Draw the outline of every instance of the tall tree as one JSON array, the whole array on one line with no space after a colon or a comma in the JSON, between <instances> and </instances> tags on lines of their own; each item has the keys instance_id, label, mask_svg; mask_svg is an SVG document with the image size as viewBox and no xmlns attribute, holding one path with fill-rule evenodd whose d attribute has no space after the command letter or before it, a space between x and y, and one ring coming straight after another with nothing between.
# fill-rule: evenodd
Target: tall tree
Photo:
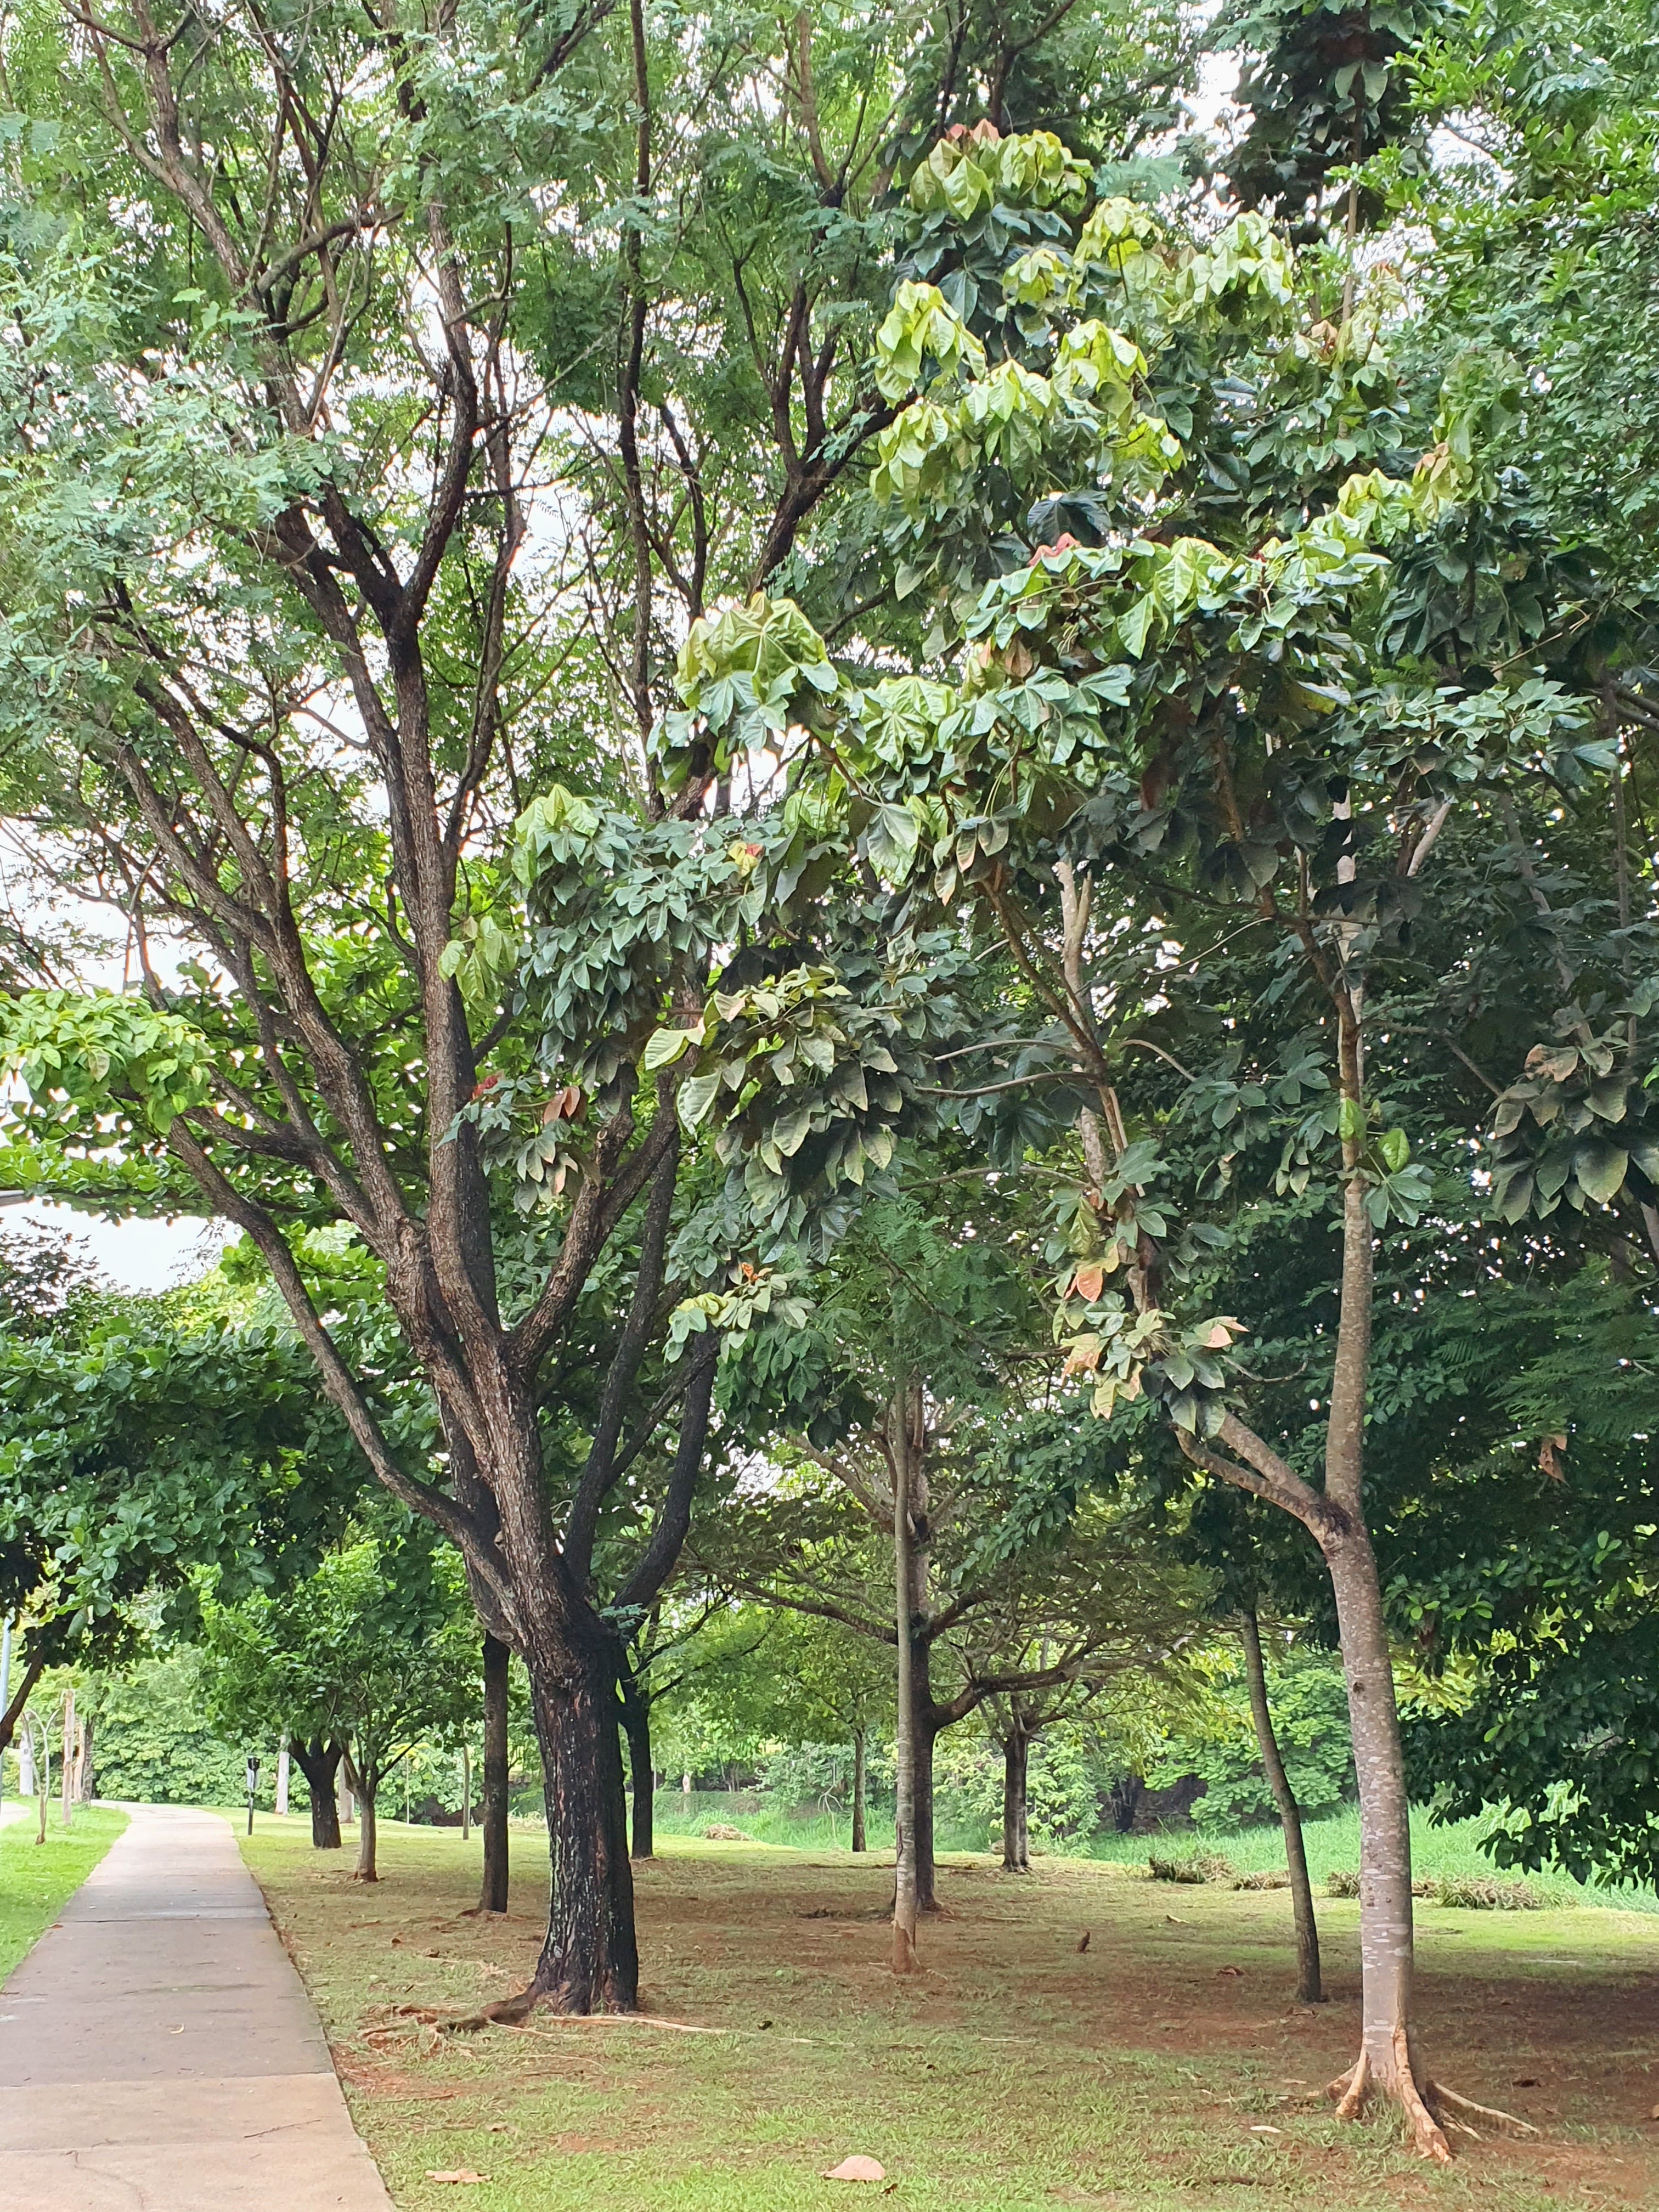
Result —
<instances>
[{"instance_id":1,"label":"tall tree","mask_svg":"<svg viewBox=\"0 0 1659 2212\"><path fill-rule=\"evenodd\" d=\"M973 273L956 307L941 283L902 285L880 337L884 389L915 394L882 439L873 477L898 594L923 598L933 625L902 677L849 659L804 722L790 760L796 790L832 813L909 921L946 907L1016 970L1024 1030L988 1040L983 1079L952 1076L963 1095L1056 1079L1074 1098L1082 1185L1054 1242L1060 1328L1103 1414L1143 1396L1195 1467L1276 1505L1318 1544L1340 1626L1360 1793L1365 2002L1361 2050L1336 2088L1346 2117L1376 2090L1398 2101L1420 2151L1450 2156L1440 2117L1468 2104L1429 2074L1413 2015L1408 1806L1382 1589L1365 1509L1365 1430L1378 1231L1419 1218L1432 1188L1393 1108L1416 1073L1414 1023L1390 1026L1389 988L1406 989L1418 917L1441 911L1454 951L1431 995L1455 996L1480 855L1507 850L1522 897L1540 891L1537 843L1570 845L1606 801L1588 701L1540 665L1550 621L1565 619L1560 570L1509 568L1485 535L1506 408L1501 380L1449 377L1433 435L1388 365L1389 288L1335 291L1253 214L1197 238L1124 201L1096 201L1091 179L1041 135L1004 140L991 128L934 146L907 188L917 228L942 233L935 268ZM1281 1185L1335 1212L1330 1372L1316 1455L1295 1460L1229 1351L1242 1325L1212 1303L1237 1199L1237 1136L1264 1108ZM1058 217L1050 244L1006 252L969 218L1006 204ZM1420 615L1433 562L1472 530L1480 589ZM684 666L687 707L718 726L733 716L695 630ZM1567 1164L1586 1206L1614 1197L1625 1175L1589 1133ZM1183 1191L1160 1149L1182 1127L1210 1159ZM1240 939L1254 948L1255 1000L1228 999ZM1479 1126L1445 1053L1439 1098ZM896 653L917 633L908 613L888 632Z\"/></svg>"},{"instance_id":2,"label":"tall tree","mask_svg":"<svg viewBox=\"0 0 1659 2212\"><path fill-rule=\"evenodd\" d=\"M747 848L700 811L703 781L669 805L639 740L653 717L658 592L711 589L780 557L871 427L830 289L880 167L857 76L892 69L896 33L851 42L833 118L811 110L805 41L786 39L801 93L779 107L757 88L778 59L770 28L652 46L642 16L585 7L542 39L483 4L366 18L338 5L278 25L255 5L214 20L129 9L94 20L41 4L7 29L9 70L36 119L4 172L12 210L0 270L9 327L3 659L9 808L64 887L116 921L137 991L75 990L20 933L7 1029L32 1095L15 1164L33 1185L218 1213L252 1240L373 1474L457 1546L483 1625L525 1659L543 1749L555 1868L547 1943L525 2002L631 2007L638 1973L614 1715L621 1620L649 1604L673 1565L704 1460L719 1326L666 1346L662 1318L682 1291L714 1297L755 1235L740 1200L674 1243L692 1122L675 1112L684 1071L653 1036L701 1012L736 940L790 942L794 917L750 896ZM705 483L668 390L641 383L659 241L707 158L699 217L733 165L733 111L752 167L765 149L802 179L787 239L727 258L726 311L753 313L772 378L764 413L738 395L735 465ZM319 1292L318 1231L365 1255L368 1295L419 1375L428 1419L402 1431ZM795 1231L902 1102L827 1104L842 1145L782 1178ZM573 559L621 513L628 592L571 610L566 564L526 552L540 527ZM605 360L616 444L589 502L563 436ZM566 651L592 635L597 688L552 713ZM595 1586L595 1546L618 1516L641 1534L615 1583ZM773 504L759 531L730 530L761 483ZM849 1048L890 1060L879 1009ZM825 1075L848 1075L848 1040L837 1031ZM662 339L688 373L701 350Z\"/></svg>"},{"instance_id":3,"label":"tall tree","mask_svg":"<svg viewBox=\"0 0 1659 2212\"><path fill-rule=\"evenodd\" d=\"M392 1510L377 1516L382 1525L330 1553L311 1575L274 1596L204 1608L209 1691L216 1720L233 1733L256 1729L272 1737L284 1726L294 1738L338 1747L342 1771L357 1804L360 1829L356 1880L377 1882L377 1811L380 1789L392 1768L421 1740L451 1741L471 1717L471 1622L458 1563L422 1524Z\"/></svg>"}]
</instances>

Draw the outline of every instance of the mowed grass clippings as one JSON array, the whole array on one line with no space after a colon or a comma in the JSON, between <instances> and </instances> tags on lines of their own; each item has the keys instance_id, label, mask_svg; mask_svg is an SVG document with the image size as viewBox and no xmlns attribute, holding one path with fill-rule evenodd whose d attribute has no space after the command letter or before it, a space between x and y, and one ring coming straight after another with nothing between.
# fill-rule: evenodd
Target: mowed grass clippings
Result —
<instances>
[{"instance_id":1,"label":"mowed grass clippings","mask_svg":"<svg viewBox=\"0 0 1659 2212\"><path fill-rule=\"evenodd\" d=\"M4 1981L128 1825L126 1814L112 1808L76 1805L72 1826L66 1832L61 1823L61 1801L56 1798L48 1806L46 1842L37 1844L38 1820L35 1800L27 1801L26 1817L0 1825L0 1983Z\"/></svg>"},{"instance_id":2,"label":"mowed grass clippings","mask_svg":"<svg viewBox=\"0 0 1659 2212\"><path fill-rule=\"evenodd\" d=\"M1319 2093L1351 2060L1358 2034L1357 1905L1321 1905L1331 2002L1312 2013L1295 2007L1289 1899L1283 1893L1169 1887L1097 1863L1045 1859L1030 1878L1005 1876L987 1859L948 1863L941 1883L949 1916L923 1923L924 1974L898 1984L887 1966L890 1862L671 1839L659 1861L637 1870L646 2008L677 2027L534 2016L527 2027L453 2036L441 2025L522 1983L541 1938L545 1844L533 1833L514 1836L514 1910L504 1921L473 1919L478 1851L452 1832L381 1827L381 1885L350 1881L351 1853L313 1853L306 1822L263 1820L246 1854L323 2018L357 2121L403 2212L831 2212L855 2186L821 2178L850 2153L879 2159L889 2184L867 2194L918 2212L1031 2212L1063 2204L1133 2212L1498 2205L1510 2212L1659 2203L1659 1926L1651 1917L1583 1909L1506 1916L1437 1909L1422 1914L1421 2014L1433 2062L1463 2094L1510 2108L1545 2131L1537 2142L1461 2141L1459 2166L1442 2174L1403 2154L1393 2117L1343 2128ZM427 2177L461 2169L489 2179L456 2185Z\"/></svg>"}]
</instances>

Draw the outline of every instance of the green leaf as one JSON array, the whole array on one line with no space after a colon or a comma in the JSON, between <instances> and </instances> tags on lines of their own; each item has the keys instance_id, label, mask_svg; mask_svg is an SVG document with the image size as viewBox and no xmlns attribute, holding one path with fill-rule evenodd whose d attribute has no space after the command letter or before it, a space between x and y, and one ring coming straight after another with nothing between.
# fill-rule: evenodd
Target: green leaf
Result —
<instances>
[{"instance_id":1,"label":"green leaf","mask_svg":"<svg viewBox=\"0 0 1659 2212\"><path fill-rule=\"evenodd\" d=\"M1595 1140L1580 1144L1573 1157L1573 1170L1579 1187L1589 1199L1602 1203L1610 1202L1623 1185L1629 1158L1625 1150Z\"/></svg>"},{"instance_id":2,"label":"green leaf","mask_svg":"<svg viewBox=\"0 0 1659 2212\"><path fill-rule=\"evenodd\" d=\"M679 1060L700 1034L699 1030L678 1026L657 1029L647 1040L641 1059L644 1072L652 1073L672 1065Z\"/></svg>"},{"instance_id":3,"label":"green leaf","mask_svg":"<svg viewBox=\"0 0 1659 2212\"><path fill-rule=\"evenodd\" d=\"M920 822L908 806L885 803L878 807L866 832L866 850L872 866L879 875L898 884L907 879L914 866L920 842Z\"/></svg>"},{"instance_id":4,"label":"green leaf","mask_svg":"<svg viewBox=\"0 0 1659 2212\"><path fill-rule=\"evenodd\" d=\"M695 1129L706 1119L714 1103L720 1085L720 1071L717 1069L690 1077L681 1085L678 1096L678 1109L682 1123L689 1129Z\"/></svg>"}]
</instances>

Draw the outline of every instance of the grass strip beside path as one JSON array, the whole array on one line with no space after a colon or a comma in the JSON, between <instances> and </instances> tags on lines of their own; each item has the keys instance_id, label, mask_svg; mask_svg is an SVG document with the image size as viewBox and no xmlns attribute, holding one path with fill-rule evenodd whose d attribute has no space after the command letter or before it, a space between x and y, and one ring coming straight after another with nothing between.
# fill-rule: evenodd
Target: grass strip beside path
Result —
<instances>
[{"instance_id":1,"label":"grass strip beside path","mask_svg":"<svg viewBox=\"0 0 1659 2212\"><path fill-rule=\"evenodd\" d=\"M1291 1911L1284 1893L1173 1888L1097 1863L1044 1860L1029 1878L1002 1875L984 1856L941 1869L947 1917L923 1924L925 1973L896 1984L886 1963L890 1861L678 1838L637 1873L647 2009L720 2034L535 2016L526 2027L450 2038L438 2026L519 1986L536 1958L547 1874L544 1840L514 1834L513 1913L496 1922L464 1917L478 1893L478 1844L453 1832L382 1823L379 1886L352 1883L352 1852L313 1852L307 1821L261 1819L246 1855L323 2019L354 2113L403 2212L844 2212L859 2191L821 2177L851 2153L879 2159L888 2179L864 2194L901 2212L1606 2212L1659 2203L1659 1920L1589 1907L1510 1915L1437 1908L1421 1916L1422 2015L1434 2059L1467 2094L1513 2108L1545 2130L1538 2142L1469 2143L1445 2176L1403 2154L1395 2117L1344 2128L1319 2092L1351 2058L1358 2035L1358 1905L1320 1904L1332 2002L1311 2012L1294 2006ZM458 2186L429 2177L461 2171L485 2177Z\"/></svg>"},{"instance_id":2,"label":"grass strip beside path","mask_svg":"<svg viewBox=\"0 0 1659 2212\"><path fill-rule=\"evenodd\" d=\"M3 1981L128 1825L126 1814L112 1808L76 1806L70 1831L61 1825L61 1805L56 1802L49 1805L46 1842L36 1844L37 1820L33 1800L26 1808L26 1817L0 1826L0 1981Z\"/></svg>"}]
</instances>

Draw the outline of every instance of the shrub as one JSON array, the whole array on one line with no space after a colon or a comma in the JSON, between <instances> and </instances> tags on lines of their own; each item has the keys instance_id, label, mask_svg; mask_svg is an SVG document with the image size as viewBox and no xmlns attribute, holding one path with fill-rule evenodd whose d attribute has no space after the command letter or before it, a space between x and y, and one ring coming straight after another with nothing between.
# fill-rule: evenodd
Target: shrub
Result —
<instances>
[{"instance_id":1,"label":"shrub","mask_svg":"<svg viewBox=\"0 0 1659 2212\"><path fill-rule=\"evenodd\" d=\"M1212 1881L1233 1883L1237 1872L1230 1861L1218 1855L1205 1853L1164 1856L1150 1853L1147 1861L1152 1880L1197 1886Z\"/></svg>"},{"instance_id":2,"label":"shrub","mask_svg":"<svg viewBox=\"0 0 1659 2212\"><path fill-rule=\"evenodd\" d=\"M1360 1893L1360 1877L1357 1869L1339 1869L1332 1872L1327 1878L1327 1893L1333 1898L1346 1899L1357 1899Z\"/></svg>"},{"instance_id":3,"label":"shrub","mask_svg":"<svg viewBox=\"0 0 1659 2212\"><path fill-rule=\"evenodd\" d=\"M1443 1878L1431 1886L1435 1901L1442 1906L1471 1910L1527 1911L1542 1909L1548 1901L1533 1884L1524 1881L1503 1881L1489 1877L1463 1875Z\"/></svg>"},{"instance_id":4,"label":"shrub","mask_svg":"<svg viewBox=\"0 0 1659 2212\"><path fill-rule=\"evenodd\" d=\"M1251 1891L1279 1890L1290 1887L1290 1876L1288 1871L1282 1869L1264 1869L1236 1877L1231 1886L1237 1890Z\"/></svg>"},{"instance_id":5,"label":"shrub","mask_svg":"<svg viewBox=\"0 0 1659 2212\"><path fill-rule=\"evenodd\" d=\"M714 1823L707 1826L702 1831L702 1837L708 1840L750 1842L754 1839L742 1830L733 1826L722 1823Z\"/></svg>"}]
</instances>

